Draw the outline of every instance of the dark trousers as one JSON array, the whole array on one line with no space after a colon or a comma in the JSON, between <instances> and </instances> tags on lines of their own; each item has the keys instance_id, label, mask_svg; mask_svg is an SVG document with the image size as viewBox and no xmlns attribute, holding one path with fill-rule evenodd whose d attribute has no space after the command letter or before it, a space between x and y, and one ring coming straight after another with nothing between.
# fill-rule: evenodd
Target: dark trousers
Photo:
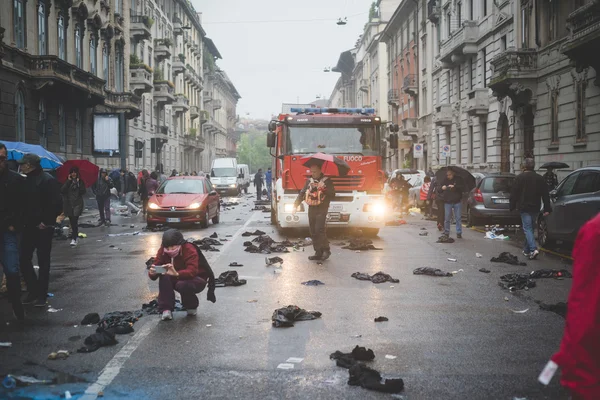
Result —
<instances>
[{"instance_id":1,"label":"dark trousers","mask_svg":"<svg viewBox=\"0 0 600 400\"><path fill-rule=\"evenodd\" d=\"M19 269L19 251L20 233L7 231L0 234L0 263L6 277L6 282L9 300L14 304L20 304L21 291Z\"/></svg>"},{"instance_id":2,"label":"dark trousers","mask_svg":"<svg viewBox=\"0 0 600 400\"><path fill-rule=\"evenodd\" d=\"M69 216L69 221L72 232L72 239L73 239L77 240L79 232L78 227L79 216Z\"/></svg>"},{"instance_id":3,"label":"dark trousers","mask_svg":"<svg viewBox=\"0 0 600 400\"><path fill-rule=\"evenodd\" d=\"M30 295L35 295L39 301L46 301L49 283L51 256L52 240L54 231L53 227L42 229L35 227L27 227L23 232L21 243L20 256L20 267ZM37 250L39 269L39 277L36 276L32 262L33 252Z\"/></svg>"},{"instance_id":4,"label":"dark trousers","mask_svg":"<svg viewBox=\"0 0 600 400\"><path fill-rule=\"evenodd\" d=\"M258 201L262 200L262 185L258 185L256 186L257 192L257 199Z\"/></svg>"},{"instance_id":5,"label":"dark trousers","mask_svg":"<svg viewBox=\"0 0 600 400\"><path fill-rule=\"evenodd\" d=\"M199 301L196 294L201 292L206 287L206 281L199 277L189 280L179 280L173 276L165 275L161 275L159 278L159 292L158 301L159 311L162 312L168 310L173 311L175 304L175 291L180 293L183 307L187 309L198 309Z\"/></svg>"},{"instance_id":6,"label":"dark trousers","mask_svg":"<svg viewBox=\"0 0 600 400\"><path fill-rule=\"evenodd\" d=\"M445 222L445 203L441 200L436 200L437 208L437 223L439 226L443 226Z\"/></svg>"},{"instance_id":7,"label":"dark trousers","mask_svg":"<svg viewBox=\"0 0 600 400\"><path fill-rule=\"evenodd\" d=\"M97 202L100 215L100 218L101 222L111 221L110 202L110 196L107 197L103 196L104 197L97 197Z\"/></svg>"},{"instance_id":8,"label":"dark trousers","mask_svg":"<svg viewBox=\"0 0 600 400\"><path fill-rule=\"evenodd\" d=\"M309 207L308 214L310 232L315 252L319 254L326 250L330 250L329 242L326 235L326 227L327 207Z\"/></svg>"}]
</instances>

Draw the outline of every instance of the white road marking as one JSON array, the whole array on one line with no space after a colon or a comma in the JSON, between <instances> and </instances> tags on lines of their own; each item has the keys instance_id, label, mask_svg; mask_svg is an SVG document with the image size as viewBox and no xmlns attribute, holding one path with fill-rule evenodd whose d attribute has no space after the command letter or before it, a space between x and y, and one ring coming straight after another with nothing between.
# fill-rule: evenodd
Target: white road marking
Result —
<instances>
[{"instance_id":1,"label":"white road marking","mask_svg":"<svg viewBox=\"0 0 600 400\"><path fill-rule=\"evenodd\" d=\"M107 364L101 372L96 382L89 386L80 400L96 400L100 392L103 392L117 376L125 363L139 346L152 329L156 327L159 321L157 317L145 323L139 331L135 333L133 337L128 342ZM254 217L259 213L254 213L246 222L229 240L226 244L221 247L221 252L218 253L208 261L215 262L224 254L226 249L232 244L255 219Z\"/></svg>"}]
</instances>

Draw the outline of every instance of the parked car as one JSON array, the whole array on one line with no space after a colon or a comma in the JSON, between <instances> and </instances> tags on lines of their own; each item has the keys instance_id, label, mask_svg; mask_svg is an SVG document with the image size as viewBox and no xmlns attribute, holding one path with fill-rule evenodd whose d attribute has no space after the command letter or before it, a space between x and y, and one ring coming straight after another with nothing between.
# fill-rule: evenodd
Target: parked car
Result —
<instances>
[{"instance_id":1,"label":"parked car","mask_svg":"<svg viewBox=\"0 0 600 400\"><path fill-rule=\"evenodd\" d=\"M577 170L568 175L550 195L551 202L553 211L545 218L541 212L538 221L538 239L541 246L546 247L552 247L558 240L569 243L574 242L581 227L600 212L600 167L586 167Z\"/></svg>"},{"instance_id":2,"label":"parked car","mask_svg":"<svg viewBox=\"0 0 600 400\"><path fill-rule=\"evenodd\" d=\"M147 220L148 226L154 226L160 224L198 223L205 229L210 219L215 224L219 223L220 217L220 197L209 180L200 176L169 177L157 190L155 194L148 201Z\"/></svg>"},{"instance_id":3,"label":"parked car","mask_svg":"<svg viewBox=\"0 0 600 400\"><path fill-rule=\"evenodd\" d=\"M516 175L508 173L501 173L497 174L491 174L480 179L476 186L468 195L467 200L467 204L465 212L468 226L488 224L513 225L521 224L520 215L518 211L510 211L510 195Z\"/></svg>"}]
</instances>

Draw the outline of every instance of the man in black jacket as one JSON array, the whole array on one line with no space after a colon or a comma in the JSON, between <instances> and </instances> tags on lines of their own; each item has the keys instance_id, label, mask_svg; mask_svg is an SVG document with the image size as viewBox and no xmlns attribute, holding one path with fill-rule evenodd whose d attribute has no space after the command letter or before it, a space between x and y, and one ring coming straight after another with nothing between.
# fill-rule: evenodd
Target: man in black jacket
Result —
<instances>
[{"instance_id":1,"label":"man in black jacket","mask_svg":"<svg viewBox=\"0 0 600 400\"><path fill-rule=\"evenodd\" d=\"M307 181L304 187L300 192L294 204L293 214L304 200L308 206L309 228L315 253L313 256L309 256L309 260L327 260L331 255L330 246L326 234L326 220L330 202L335 196L335 190L332 180L322 174L321 164L316 161L310 166L311 176Z\"/></svg>"},{"instance_id":2,"label":"man in black jacket","mask_svg":"<svg viewBox=\"0 0 600 400\"><path fill-rule=\"evenodd\" d=\"M104 169L100 169L98 179L92 186L92 190L96 196L100 217L100 225L106 224L106 226L110 226L111 222L111 218L110 203L111 193L110 191L114 186L113 182L108 175L107 171Z\"/></svg>"},{"instance_id":3,"label":"man in black jacket","mask_svg":"<svg viewBox=\"0 0 600 400\"><path fill-rule=\"evenodd\" d=\"M140 208L133 204L133 200L138 189L137 180L133 173L125 169L121 169L120 174L120 178L114 184L117 190L123 204L127 206L129 212L136 215L140 212Z\"/></svg>"},{"instance_id":4,"label":"man in black jacket","mask_svg":"<svg viewBox=\"0 0 600 400\"><path fill-rule=\"evenodd\" d=\"M524 246L523 255L532 260L536 258L539 254L535 240L533 227L536 222L540 212L540 204L543 200L544 210L543 216L547 216L552 211L547 183L543 177L534 172L535 162L533 158L526 158L524 162L524 172L517 176L513 185L510 198L510 211L517 209L520 211L523 228L526 239Z\"/></svg>"},{"instance_id":5,"label":"man in black jacket","mask_svg":"<svg viewBox=\"0 0 600 400\"><path fill-rule=\"evenodd\" d=\"M19 268L19 242L22 229L23 219L23 189L25 179L19 174L9 169L7 161L7 149L5 145L0 142L0 263L5 275L9 301L11 302L15 317L19 320L23 320L25 316L23 307L21 301L21 290Z\"/></svg>"},{"instance_id":6,"label":"man in black jacket","mask_svg":"<svg viewBox=\"0 0 600 400\"><path fill-rule=\"evenodd\" d=\"M49 283L52 239L57 216L62 212L62 201L59 183L50 175L42 170L39 157L34 154L26 154L19 161L21 172L27 175L24 190L24 203L25 210L24 227L21 245L20 258L21 269L29 292L24 304L30 304L35 303L35 307L45 307ZM32 256L36 249L39 268L39 279L35 274L32 262Z\"/></svg>"},{"instance_id":7,"label":"man in black jacket","mask_svg":"<svg viewBox=\"0 0 600 400\"><path fill-rule=\"evenodd\" d=\"M264 176L262 170L263 169L259 169L254 178L254 186L256 187L257 195L257 201L261 201L262 199L262 189L264 182Z\"/></svg>"},{"instance_id":8,"label":"man in black jacket","mask_svg":"<svg viewBox=\"0 0 600 400\"><path fill-rule=\"evenodd\" d=\"M454 173L453 167L448 167L446 174L446 178L439 184L441 197L444 203L444 211L445 215L444 222L444 234L447 238L450 234L450 223L453 210L456 226L457 238L462 238L462 221L461 217L462 195L465 189L465 185L462 178Z\"/></svg>"}]
</instances>

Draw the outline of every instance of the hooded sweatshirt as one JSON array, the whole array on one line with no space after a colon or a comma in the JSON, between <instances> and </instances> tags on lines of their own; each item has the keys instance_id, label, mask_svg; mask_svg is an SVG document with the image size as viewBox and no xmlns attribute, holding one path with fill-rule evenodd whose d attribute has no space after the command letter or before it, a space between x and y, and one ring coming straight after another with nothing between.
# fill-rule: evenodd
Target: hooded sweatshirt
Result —
<instances>
[{"instance_id":1,"label":"hooded sweatshirt","mask_svg":"<svg viewBox=\"0 0 600 400\"><path fill-rule=\"evenodd\" d=\"M105 180L102 176L103 173L106 173L107 170L101 169L99 173L98 179L93 185L92 189L97 198L108 197L110 196L110 189L113 188L113 183L111 179Z\"/></svg>"}]
</instances>

